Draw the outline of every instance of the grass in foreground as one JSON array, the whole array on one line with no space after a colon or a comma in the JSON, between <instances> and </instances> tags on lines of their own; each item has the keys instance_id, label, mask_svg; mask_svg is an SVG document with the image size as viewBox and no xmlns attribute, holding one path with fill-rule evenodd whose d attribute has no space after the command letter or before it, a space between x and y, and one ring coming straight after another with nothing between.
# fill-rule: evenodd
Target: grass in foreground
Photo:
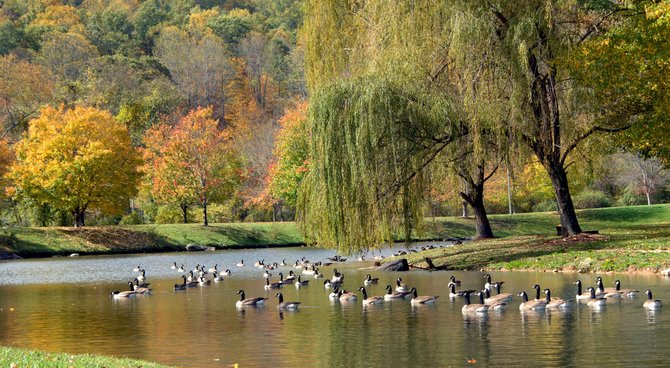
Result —
<instances>
[{"instance_id":1,"label":"grass in foreground","mask_svg":"<svg viewBox=\"0 0 670 368\"><path fill-rule=\"evenodd\" d=\"M427 267L424 257L430 257L436 265L446 265L450 268L468 270L478 269L503 270L555 270L585 272L655 272L670 267L670 205L657 205L585 210L578 213L583 230L599 230L600 235L584 235L562 239L553 234L559 216L552 213L544 213L492 216L492 224L497 235L503 238L474 241L449 248L435 249L407 255L408 262L419 267Z\"/></svg>"},{"instance_id":2,"label":"grass in foreground","mask_svg":"<svg viewBox=\"0 0 670 368\"><path fill-rule=\"evenodd\" d=\"M18 368L35 367L61 367L68 368L72 367L76 368L105 367L162 368L167 366L155 363L144 361L125 358L117 358L89 355L87 354L77 355L62 353L52 353L8 347L4 347L0 346L0 367L14 367Z\"/></svg>"}]
</instances>

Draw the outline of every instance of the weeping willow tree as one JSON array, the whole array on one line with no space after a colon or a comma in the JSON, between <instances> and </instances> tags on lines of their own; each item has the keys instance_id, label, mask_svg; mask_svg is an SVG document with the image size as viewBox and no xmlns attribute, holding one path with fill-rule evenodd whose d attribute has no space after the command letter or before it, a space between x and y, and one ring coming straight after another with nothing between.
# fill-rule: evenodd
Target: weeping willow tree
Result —
<instances>
[{"instance_id":1,"label":"weeping willow tree","mask_svg":"<svg viewBox=\"0 0 670 368\"><path fill-rule=\"evenodd\" d=\"M377 77L360 77L331 85L318 91L311 99L309 117L311 124L310 171L304 182L300 207L304 229L313 241L324 247L334 248L343 253L364 252L385 242L392 241L397 230L402 229L407 240L420 222L422 215L422 201L426 187L424 170L452 142L464 133L458 121L452 118L458 114L445 100L415 87L403 85Z\"/></svg>"}]
</instances>

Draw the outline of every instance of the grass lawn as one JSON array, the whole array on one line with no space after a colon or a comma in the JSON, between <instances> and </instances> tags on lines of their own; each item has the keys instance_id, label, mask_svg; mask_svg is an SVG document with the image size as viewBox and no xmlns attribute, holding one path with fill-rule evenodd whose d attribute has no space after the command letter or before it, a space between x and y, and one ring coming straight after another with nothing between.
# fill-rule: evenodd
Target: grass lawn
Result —
<instances>
[{"instance_id":1,"label":"grass lawn","mask_svg":"<svg viewBox=\"0 0 670 368\"><path fill-rule=\"evenodd\" d=\"M68 368L72 367L77 368L101 367L156 368L169 367L164 365L138 360L123 358L115 358L90 355L86 354L82 355L77 355L61 353L52 353L0 346L0 367L12 368L39 367L61 367Z\"/></svg>"},{"instance_id":2,"label":"grass lawn","mask_svg":"<svg viewBox=\"0 0 670 368\"><path fill-rule=\"evenodd\" d=\"M529 270L555 270L589 272L618 271L655 272L670 267L670 205L653 205L596 209L577 211L583 230L599 230L599 235L587 235L562 239L555 236L555 225L560 222L556 213L540 213L490 216L494 231L500 238L470 242L450 248L435 249L407 255L408 260L411 264L421 267L427 267L423 257L430 257L436 265L445 265L454 269ZM466 229L473 220L451 219ZM435 226L444 226L446 222L437 221Z\"/></svg>"}]
</instances>

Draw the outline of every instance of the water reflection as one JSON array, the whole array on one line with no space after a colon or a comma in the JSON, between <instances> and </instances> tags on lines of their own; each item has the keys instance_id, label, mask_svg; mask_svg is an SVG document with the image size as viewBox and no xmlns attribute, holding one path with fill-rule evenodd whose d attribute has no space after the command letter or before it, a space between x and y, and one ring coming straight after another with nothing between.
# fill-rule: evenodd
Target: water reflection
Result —
<instances>
[{"instance_id":1,"label":"water reflection","mask_svg":"<svg viewBox=\"0 0 670 368\"><path fill-rule=\"evenodd\" d=\"M463 282L461 288L481 290L485 275L478 272L411 272L402 274L371 271L368 263L337 264L337 269L346 275L345 284L348 290L358 290L368 272L381 279L378 285L366 285L370 295L383 295L386 284L394 284L397 277L427 295L442 295L434 305L411 305L410 299L387 301L380 305L364 307L361 298L350 302L331 301L321 282L302 288L286 285L281 290L286 300L301 301L300 310L295 312L277 310L276 291L266 291L262 271L249 265L233 271L223 282L174 292L173 285L181 280L177 271L170 268L174 258L191 270L197 262L202 265L232 265L244 257L214 253L191 258L189 254L132 257L98 257L96 268L87 259L67 260L69 267L84 262L86 268L117 269L100 282L74 283L5 285L0 287L0 344L55 351L78 352L132 357L191 367L237 364L241 366L390 366L394 367L491 365L516 366L660 365L667 362L670 352L660 343L670 336L668 313L647 311L642 308L643 297L607 302L607 308L594 309L581 302L566 310L519 311L519 298L515 298L504 311L462 315L463 298L449 299L447 285L452 274ZM507 292L517 293L539 284L552 290L552 296L574 300L576 275L566 274L519 272L491 273L493 280L504 280ZM139 262L145 269L154 294L126 299L109 298L110 290L125 290L129 276ZM646 275L618 276L626 286L640 289L653 288L662 300L670 285L667 280ZM250 296L270 297L265 307L235 308L240 288ZM248 263L255 259L299 259L296 252L281 250L285 253L244 256ZM23 264L49 272L52 265L62 272L58 262L43 260ZM175 341L187 341L190 346L198 346L197 354L187 349L174 349ZM595 275L579 275L586 286L595 285ZM331 276L334 266L322 267L322 273ZM291 266L277 269L287 275ZM307 257L318 261L320 252ZM605 276L606 282L612 282L614 277ZM74 276L62 275L63 280Z\"/></svg>"}]
</instances>

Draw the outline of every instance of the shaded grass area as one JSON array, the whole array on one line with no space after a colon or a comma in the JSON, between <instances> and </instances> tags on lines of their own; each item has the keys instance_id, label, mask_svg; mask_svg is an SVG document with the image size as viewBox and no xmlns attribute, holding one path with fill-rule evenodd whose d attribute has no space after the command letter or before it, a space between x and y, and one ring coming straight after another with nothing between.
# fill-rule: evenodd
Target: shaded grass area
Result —
<instances>
[{"instance_id":1,"label":"shaded grass area","mask_svg":"<svg viewBox=\"0 0 670 368\"><path fill-rule=\"evenodd\" d=\"M30 367L76 367L74 368L83 367L109 367L156 368L169 367L160 364L144 361L125 358L115 358L90 355L86 354L82 355L77 355L61 353L52 353L0 346L0 367L15 367L19 368Z\"/></svg>"},{"instance_id":2,"label":"shaded grass area","mask_svg":"<svg viewBox=\"0 0 670 368\"><path fill-rule=\"evenodd\" d=\"M234 247L262 247L298 245L303 244L303 239L294 223L241 223L239 224L214 224L206 227L196 224L135 225L74 228L57 227L45 228L9 228L0 233L0 252L16 254L22 257L40 257L58 255L68 255L72 253L87 254L109 254L155 252L185 250L186 245L191 244L211 246L219 248Z\"/></svg>"},{"instance_id":3,"label":"shaded grass area","mask_svg":"<svg viewBox=\"0 0 670 368\"><path fill-rule=\"evenodd\" d=\"M583 229L600 231L600 235L586 235L563 239L552 234L559 216L551 213L492 216L493 227L501 238L476 241L448 248L435 249L406 256L411 264L426 268L424 257L430 257L436 265L443 265L455 269L525 270L556 270L586 272L616 271L621 272L655 272L670 267L670 205L657 205L585 210L578 213Z\"/></svg>"}]
</instances>

